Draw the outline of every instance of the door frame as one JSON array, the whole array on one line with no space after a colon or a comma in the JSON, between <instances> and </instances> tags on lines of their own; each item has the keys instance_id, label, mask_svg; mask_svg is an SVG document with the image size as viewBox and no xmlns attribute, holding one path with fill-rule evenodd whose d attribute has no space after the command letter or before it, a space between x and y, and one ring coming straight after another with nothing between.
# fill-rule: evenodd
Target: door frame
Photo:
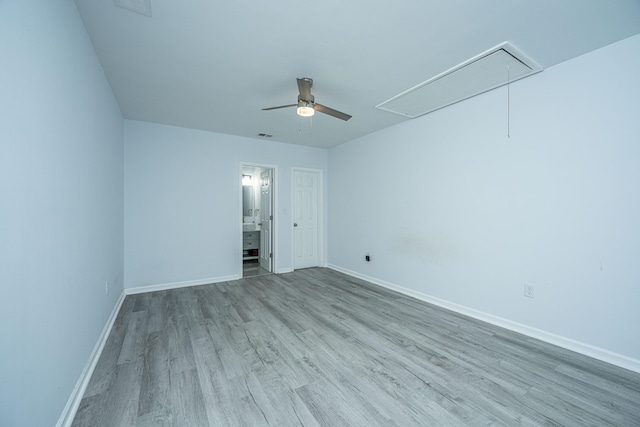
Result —
<instances>
[{"instance_id":1,"label":"door frame","mask_svg":"<svg viewBox=\"0 0 640 427\"><path fill-rule=\"evenodd\" d=\"M324 252L324 202L324 175L322 169L299 167L291 167L291 221L290 225L291 235L291 262L292 270L295 270L295 236L293 230L293 226L295 211L295 171L308 172L314 172L318 174L317 210L317 234L318 232L317 241L318 265L320 267L326 267Z\"/></svg>"},{"instance_id":2,"label":"door frame","mask_svg":"<svg viewBox=\"0 0 640 427\"><path fill-rule=\"evenodd\" d=\"M275 165L245 161L241 161L236 175L239 188L238 187L239 196L238 213L237 218L240 218L239 225L239 248L238 252L239 266L239 277L243 278L243 258L242 254L243 240L243 225L242 221L243 215L242 207L243 202L242 197L242 175L244 167L252 167L273 170L272 183L272 206L273 218L271 227L272 231L272 274L277 274L276 263L278 259L278 227L279 221L277 213L278 197L277 198L278 178L278 167Z\"/></svg>"}]
</instances>

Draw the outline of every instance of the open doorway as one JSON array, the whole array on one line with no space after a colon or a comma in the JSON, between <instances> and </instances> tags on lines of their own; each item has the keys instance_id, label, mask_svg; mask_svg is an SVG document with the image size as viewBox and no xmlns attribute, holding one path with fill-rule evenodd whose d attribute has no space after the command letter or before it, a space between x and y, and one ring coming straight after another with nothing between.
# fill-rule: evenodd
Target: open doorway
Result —
<instances>
[{"instance_id":1,"label":"open doorway","mask_svg":"<svg viewBox=\"0 0 640 427\"><path fill-rule=\"evenodd\" d=\"M242 245L241 268L242 277L247 277L270 274L274 271L274 260L275 220L274 216L275 208L274 186L275 167L262 165L243 164L241 166L241 205L242 214L241 225L242 229L241 236Z\"/></svg>"}]
</instances>

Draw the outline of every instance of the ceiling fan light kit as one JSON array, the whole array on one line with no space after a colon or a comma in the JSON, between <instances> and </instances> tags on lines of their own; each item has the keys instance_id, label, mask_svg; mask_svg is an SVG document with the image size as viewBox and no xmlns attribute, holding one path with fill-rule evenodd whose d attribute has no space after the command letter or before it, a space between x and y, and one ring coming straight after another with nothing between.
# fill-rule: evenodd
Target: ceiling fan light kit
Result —
<instances>
[{"instance_id":1,"label":"ceiling fan light kit","mask_svg":"<svg viewBox=\"0 0 640 427\"><path fill-rule=\"evenodd\" d=\"M297 114L303 117L309 117L314 115L315 111L312 103L305 101L299 101L297 109Z\"/></svg>"}]
</instances>

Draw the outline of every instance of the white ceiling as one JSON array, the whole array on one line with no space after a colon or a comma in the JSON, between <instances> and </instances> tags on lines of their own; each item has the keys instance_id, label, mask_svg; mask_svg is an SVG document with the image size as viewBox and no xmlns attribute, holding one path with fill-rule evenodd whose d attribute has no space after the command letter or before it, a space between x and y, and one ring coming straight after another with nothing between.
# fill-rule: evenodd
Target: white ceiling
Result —
<instances>
[{"instance_id":1,"label":"white ceiling","mask_svg":"<svg viewBox=\"0 0 640 427\"><path fill-rule=\"evenodd\" d=\"M76 0L77 6L125 118L257 138L259 133L272 134L270 140L311 146L330 147L408 119L376 108L378 104L507 40L545 69L551 66L625 38L640 33L640 0L396 0L392 1L338 0L309 1L293 0L150 0L152 16L148 17L116 6L112 0ZM294 108L266 111L261 108L296 103L298 92L296 82L297 77L314 78L313 92L317 102L352 115L348 122L318 113L311 119L298 117Z\"/></svg>"}]
</instances>

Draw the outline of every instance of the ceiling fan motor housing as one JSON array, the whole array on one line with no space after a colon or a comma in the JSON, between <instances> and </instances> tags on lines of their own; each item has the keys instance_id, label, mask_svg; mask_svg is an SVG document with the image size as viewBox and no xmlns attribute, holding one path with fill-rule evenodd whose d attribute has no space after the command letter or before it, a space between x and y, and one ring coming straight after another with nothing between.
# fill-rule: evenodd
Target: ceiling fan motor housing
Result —
<instances>
[{"instance_id":1,"label":"ceiling fan motor housing","mask_svg":"<svg viewBox=\"0 0 640 427\"><path fill-rule=\"evenodd\" d=\"M310 96L310 99L304 99L303 96L299 95L298 100L299 107L301 103L311 104L308 106L313 106L314 102L315 104L315 99L313 95Z\"/></svg>"}]
</instances>

